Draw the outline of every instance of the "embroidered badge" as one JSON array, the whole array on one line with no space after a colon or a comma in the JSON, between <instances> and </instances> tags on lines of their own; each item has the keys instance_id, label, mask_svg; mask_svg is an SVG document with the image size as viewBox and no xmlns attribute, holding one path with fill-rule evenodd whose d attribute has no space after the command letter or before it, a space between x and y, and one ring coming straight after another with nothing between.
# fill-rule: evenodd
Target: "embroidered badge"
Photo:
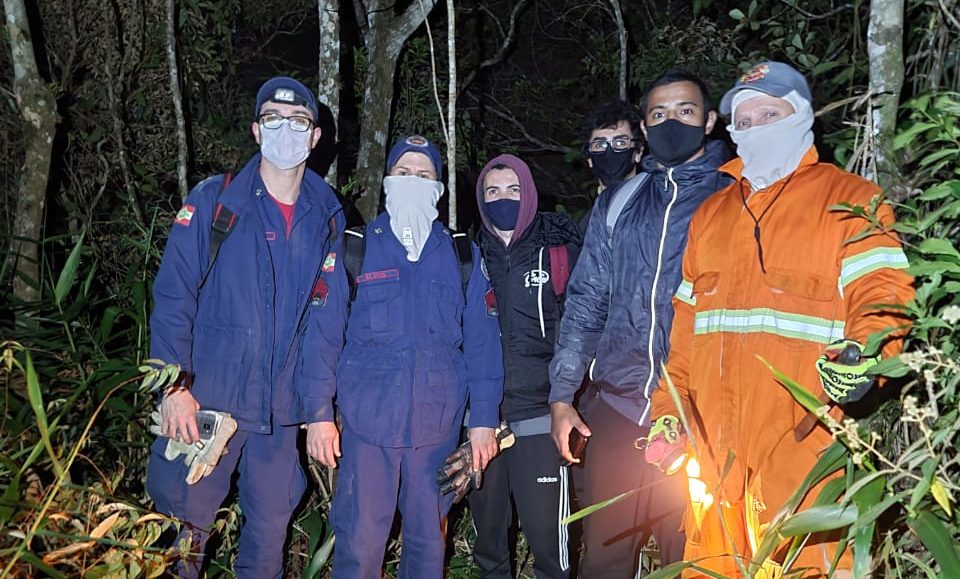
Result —
<instances>
[{"instance_id":1,"label":"embroidered badge","mask_svg":"<svg viewBox=\"0 0 960 579\"><path fill-rule=\"evenodd\" d=\"M322 265L322 272L327 273L331 273L335 270L336 262L336 252L329 252L325 258Z\"/></svg>"},{"instance_id":2,"label":"embroidered badge","mask_svg":"<svg viewBox=\"0 0 960 579\"><path fill-rule=\"evenodd\" d=\"M187 227L189 226L196 209L194 205L184 204L177 214L175 220L175 224Z\"/></svg>"},{"instance_id":3,"label":"embroidered badge","mask_svg":"<svg viewBox=\"0 0 960 579\"><path fill-rule=\"evenodd\" d=\"M394 279L399 277L399 269L389 269L385 270L369 272L358 276L357 283L360 284L373 281L389 279Z\"/></svg>"},{"instance_id":4,"label":"embroidered badge","mask_svg":"<svg viewBox=\"0 0 960 579\"><path fill-rule=\"evenodd\" d=\"M481 257L480 264L481 272L485 279L489 281L490 277L485 260Z\"/></svg>"},{"instance_id":5,"label":"embroidered badge","mask_svg":"<svg viewBox=\"0 0 960 579\"><path fill-rule=\"evenodd\" d=\"M740 82L745 84L758 81L764 79L770 71L769 66L765 64L760 64L753 67L740 78Z\"/></svg>"},{"instance_id":6,"label":"embroidered badge","mask_svg":"<svg viewBox=\"0 0 960 579\"><path fill-rule=\"evenodd\" d=\"M316 282L311 293L310 305L314 306L324 306L326 302L329 290L325 280L321 276Z\"/></svg>"},{"instance_id":7,"label":"embroidered badge","mask_svg":"<svg viewBox=\"0 0 960 579\"><path fill-rule=\"evenodd\" d=\"M496 296L494 291L492 288L486 291L485 297L486 313L488 317L498 317L498 309Z\"/></svg>"}]
</instances>

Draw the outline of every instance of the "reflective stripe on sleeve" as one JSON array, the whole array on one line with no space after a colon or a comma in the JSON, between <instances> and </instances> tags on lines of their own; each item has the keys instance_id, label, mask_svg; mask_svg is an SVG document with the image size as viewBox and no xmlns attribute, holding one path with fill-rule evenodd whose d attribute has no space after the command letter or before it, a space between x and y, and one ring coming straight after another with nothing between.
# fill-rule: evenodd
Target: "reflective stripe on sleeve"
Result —
<instances>
[{"instance_id":1,"label":"reflective stripe on sleeve","mask_svg":"<svg viewBox=\"0 0 960 579\"><path fill-rule=\"evenodd\" d=\"M679 300L692 306L696 306L696 299L693 295L693 284L685 279L683 279L674 296Z\"/></svg>"},{"instance_id":2,"label":"reflective stripe on sleeve","mask_svg":"<svg viewBox=\"0 0 960 579\"><path fill-rule=\"evenodd\" d=\"M909 264L906 256L900 247L878 247L846 258L841 262L840 284L841 288L866 275L883 268L902 269L907 268Z\"/></svg>"}]
</instances>

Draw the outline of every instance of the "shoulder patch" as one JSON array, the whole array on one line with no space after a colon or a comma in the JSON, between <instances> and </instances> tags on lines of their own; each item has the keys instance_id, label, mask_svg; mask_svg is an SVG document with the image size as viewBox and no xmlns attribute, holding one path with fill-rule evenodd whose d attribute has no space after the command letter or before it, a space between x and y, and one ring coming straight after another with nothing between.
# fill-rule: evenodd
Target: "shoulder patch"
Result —
<instances>
[{"instance_id":1,"label":"shoulder patch","mask_svg":"<svg viewBox=\"0 0 960 579\"><path fill-rule=\"evenodd\" d=\"M490 277L488 269L485 261L481 256L480 262L480 266L481 272L484 277L487 281L490 281Z\"/></svg>"},{"instance_id":2,"label":"shoulder patch","mask_svg":"<svg viewBox=\"0 0 960 579\"><path fill-rule=\"evenodd\" d=\"M188 228L196 210L195 205L184 204L176 215L174 223Z\"/></svg>"},{"instance_id":3,"label":"shoulder patch","mask_svg":"<svg viewBox=\"0 0 960 579\"><path fill-rule=\"evenodd\" d=\"M326 256L323 262L322 267L322 273L331 273L335 270L336 262L336 252L329 252Z\"/></svg>"}]
</instances>

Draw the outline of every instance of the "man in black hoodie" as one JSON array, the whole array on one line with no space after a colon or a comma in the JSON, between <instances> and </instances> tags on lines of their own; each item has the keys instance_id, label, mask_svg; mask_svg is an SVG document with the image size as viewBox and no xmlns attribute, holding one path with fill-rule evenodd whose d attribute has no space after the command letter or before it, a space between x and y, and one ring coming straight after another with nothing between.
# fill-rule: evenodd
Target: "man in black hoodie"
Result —
<instances>
[{"instance_id":1,"label":"man in black hoodie","mask_svg":"<svg viewBox=\"0 0 960 579\"><path fill-rule=\"evenodd\" d=\"M680 479L668 479L643 459L634 442L646 436L650 427L650 393L656 387L661 363L666 360L673 309L671 299L681 281L681 258L686 245L688 224L698 205L728 182L716 169L731 156L722 143L705 139L716 121L704 83L698 77L682 71L669 71L651 84L642 102L643 127L650 153L642 162L643 173L602 194L593 210L580 260L571 278L555 356L551 364L551 389L552 435L564 459L579 462L570 452L568 440L573 428L589 440L582 470L577 468L578 499L584 507L641 487L639 492L584 519L585 554L579 572L587 579L632 577L637 572L639 552L652 530L660 548L660 561L663 565L682 559L685 538L680 530L687 492ZM590 384L574 409L574 397L589 366Z\"/></svg>"},{"instance_id":2,"label":"man in black hoodie","mask_svg":"<svg viewBox=\"0 0 960 579\"><path fill-rule=\"evenodd\" d=\"M536 577L556 579L569 577L566 526L558 524L569 512L568 473L550 436L551 420L547 399L550 389L548 371L560 319L566 279L582 244L579 229L567 215L537 211L538 194L528 165L514 155L500 155L489 162L480 173L475 191L483 224L478 243L496 296L504 358L505 381L501 415L516 435L516 444L486 468L482 487L470 495L470 505L477 532L474 556L484 578L511 578L511 550L508 538L512 496L533 557Z\"/></svg>"}]
</instances>

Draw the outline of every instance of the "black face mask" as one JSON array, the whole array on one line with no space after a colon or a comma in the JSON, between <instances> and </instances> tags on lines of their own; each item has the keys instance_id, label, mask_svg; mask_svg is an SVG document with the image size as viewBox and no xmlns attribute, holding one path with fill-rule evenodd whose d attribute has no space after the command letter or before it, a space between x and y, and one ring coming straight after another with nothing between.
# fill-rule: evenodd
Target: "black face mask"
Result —
<instances>
[{"instance_id":1,"label":"black face mask","mask_svg":"<svg viewBox=\"0 0 960 579\"><path fill-rule=\"evenodd\" d=\"M705 140L705 127L689 125L675 119L670 119L659 124L647 127L647 138L651 156L662 164L669 167L681 164L689 159L701 149Z\"/></svg>"},{"instance_id":2,"label":"black face mask","mask_svg":"<svg viewBox=\"0 0 960 579\"><path fill-rule=\"evenodd\" d=\"M622 151L615 151L609 146L604 152L589 152L588 156L591 161L593 172L607 188L622 182L634 169L635 165L634 156L637 150L633 149Z\"/></svg>"}]
</instances>

